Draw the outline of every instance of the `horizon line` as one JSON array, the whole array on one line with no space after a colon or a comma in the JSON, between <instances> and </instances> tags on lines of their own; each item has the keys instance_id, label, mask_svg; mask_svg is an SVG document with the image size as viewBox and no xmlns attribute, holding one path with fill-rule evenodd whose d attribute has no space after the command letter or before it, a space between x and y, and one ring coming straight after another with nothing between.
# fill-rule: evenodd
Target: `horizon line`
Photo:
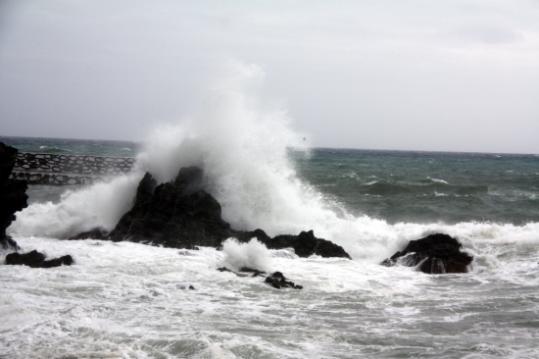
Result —
<instances>
[{"instance_id":1,"label":"horizon line","mask_svg":"<svg viewBox=\"0 0 539 359\"><path fill-rule=\"evenodd\" d=\"M407 152L430 153L437 153L470 154L482 154L505 155L522 155L537 156L539 153L523 152L488 152L461 150L436 150L414 149L390 148L359 148L343 146L330 147L323 145L325 146L317 146L309 147L309 149L353 150L366 151L395 152ZM59 140L84 141L118 142L130 143L139 145L143 144L143 141L139 141L122 139L107 139L85 138L53 137L31 136L9 135L4 135L0 134L0 138L10 138L33 139Z\"/></svg>"}]
</instances>

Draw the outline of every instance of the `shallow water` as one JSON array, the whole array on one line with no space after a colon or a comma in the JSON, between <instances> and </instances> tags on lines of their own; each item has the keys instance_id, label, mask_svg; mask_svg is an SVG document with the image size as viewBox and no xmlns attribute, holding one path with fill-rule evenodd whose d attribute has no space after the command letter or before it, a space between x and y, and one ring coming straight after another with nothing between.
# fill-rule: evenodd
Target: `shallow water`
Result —
<instances>
[{"instance_id":1,"label":"shallow water","mask_svg":"<svg viewBox=\"0 0 539 359\"><path fill-rule=\"evenodd\" d=\"M208 248L192 251L161 248L126 242L115 243L103 241L65 241L41 238L16 238L23 249L39 249L53 257L70 252L77 262L74 266L49 269L37 269L15 266L0 266L1 299L0 358L369 358L535 358L539 356L539 303L538 254L528 246L503 245L490 253L479 254L471 274L430 276L405 267L386 268L370 261L314 258L299 258L287 251L269 251L268 270L282 270L288 278L304 286L303 290L276 290L264 284L262 278L238 277L234 274L215 270L225 261L225 253ZM467 247L473 254L483 249ZM185 289L192 284L196 290Z\"/></svg>"}]
</instances>

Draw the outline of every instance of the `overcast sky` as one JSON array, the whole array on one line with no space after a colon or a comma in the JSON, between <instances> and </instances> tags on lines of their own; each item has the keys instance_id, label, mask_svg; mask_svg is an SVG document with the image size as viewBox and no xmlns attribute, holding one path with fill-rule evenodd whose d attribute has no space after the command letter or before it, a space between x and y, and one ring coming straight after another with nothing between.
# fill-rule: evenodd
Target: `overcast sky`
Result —
<instances>
[{"instance_id":1,"label":"overcast sky","mask_svg":"<svg viewBox=\"0 0 539 359\"><path fill-rule=\"evenodd\" d=\"M227 58L259 65L266 74L264 96L286 107L297 129L310 135L316 146L365 148L539 153L539 0L462 0L438 1L427 0L317 1L172 1L98 0L0 0L0 135L120 139L139 140L156 123L172 120L190 112L202 96L212 70Z\"/></svg>"}]
</instances>

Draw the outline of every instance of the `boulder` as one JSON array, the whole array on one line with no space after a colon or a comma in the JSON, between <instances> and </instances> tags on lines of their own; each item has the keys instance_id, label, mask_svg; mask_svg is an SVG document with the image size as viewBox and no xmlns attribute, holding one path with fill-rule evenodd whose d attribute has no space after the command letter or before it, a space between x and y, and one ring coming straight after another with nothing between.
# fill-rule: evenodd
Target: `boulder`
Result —
<instances>
[{"instance_id":1,"label":"boulder","mask_svg":"<svg viewBox=\"0 0 539 359\"><path fill-rule=\"evenodd\" d=\"M286 288L300 289L304 288L300 285L296 285L294 282L287 280L287 279L281 272L275 272L265 278L265 283L277 289Z\"/></svg>"},{"instance_id":2,"label":"boulder","mask_svg":"<svg viewBox=\"0 0 539 359\"><path fill-rule=\"evenodd\" d=\"M473 257L467 253L461 251L462 244L457 239L445 234L438 233L429 235L421 239L410 241L406 247L402 250L397 252L392 256L382 262L382 265L392 266L398 263L407 266L416 266L420 271L430 274L457 273L464 273L468 272L468 266L472 263Z\"/></svg>"},{"instance_id":3,"label":"boulder","mask_svg":"<svg viewBox=\"0 0 539 359\"><path fill-rule=\"evenodd\" d=\"M9 179L15 163L17 150L0 142L0 248L7 249L17 249L18 247L15 241L6 234L6 230L15 219L15 213L27 207L28 196L26 194L27 184L25 181Z\"/></svg>"},{"instance_id":4,"label":"boulder","mask_svg":"<svg viewBox=\"0 0 539 359\"><path fill-rule=\"evenodd\" d=\"M110 238L115 241L124 240L154 244L177 248L194 248L196 245L218 247L224 239L230 237L231 233L230 225L221 218L221 205L208 193L202 189L202 170L196 167L187 167L181 169L175 181L158 185L151 175L147 173L139 184L134 204L131 210L124 215L110 234Z\"/></svg>"},{"instance_id":5,"label":"boulder","mask_svg":"<svg viewBox=\"0 0 539 359\"><path fill-rule=\"evenodd\" d=\"M69 255L67 255L49 260L45 259L45 255L35 250L27 253L11 253L6 256L5 260L5 264L10 265L24 265L29 266L35 268L46 268L57 267L63 265L70 265L74 263L73 258Z\"/></svg>"},{"instance_id":6,"label":"boulder","mask_svg":"<svg viewBox=\"0 0 539 359\"><path fill-rule=\"evenodd\" d=\"M322 257L334 257L351 258L345 250L340 246L334 243L324 239L315 237L313 230L307 231L303 231L297 235L279 235L272 238L267 235L263 230L258 229L251 232L242 232L236 231L234 234L240 241L245 242L253 238L255 238L266 245L267 248L272 249L277 249L292 248L299 257L308 257L314 255L318 255Z\"/></svg>"},{"instance_id":7,"label":"boulder","mask_svg":"<svg viewBox=\"0 0 539 359\"><path fill-rule=\"evenodd\" d=\"M303 257L318 255L325 257L339 257L350 258L343 248L327 240L315 237L313 231L302 232L298 235L282 235L271 238L263 230L245 231L235 230L222 218L220 205L214 197L204 190L203 171L197 167L183 167L179 172L175 181L158 185L154 178L147 172L140 182L132 209L124 215L109 236L114 241L126 240L178 248L194 248L202 246L220 247L222 242L228 238L233 237L244 243L255 237L271 249L293 248L297 255Z\"/></svg>"}]
</instances>

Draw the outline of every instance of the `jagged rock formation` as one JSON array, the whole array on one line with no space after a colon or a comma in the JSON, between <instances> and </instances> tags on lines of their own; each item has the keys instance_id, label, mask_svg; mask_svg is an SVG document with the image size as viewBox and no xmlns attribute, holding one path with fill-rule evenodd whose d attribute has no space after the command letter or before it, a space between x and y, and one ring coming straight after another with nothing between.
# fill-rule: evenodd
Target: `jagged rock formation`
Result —
<instances>
[{"instance_id":1,"label":"jagged rock formation","mask_svg":"<svg viewBox=\"0 0 539 359\"><path fill-rule=\"evenodd\" d=\"M111 240L126 240L138 242L146 242L170 247L183 248L190 248L196 245L218 247L224 239L229 237L232 232L229 224L221 218L221 206L212 196L202 189L202 171L196 167L181 168L175 181L158 185L151 175L147 173L139 184L134 204L131 210L124 215L110 235Z\"/></svg>"},{"instance_id":2,"label":"jagged rock formation","mask_svg":"<svg viewBox=\"0 0 539 359\"><path fill-rule=\"evenodd\" d=\"M18 247L16 243L11 237L6 234L6 230L15 218L15 213L27 207L28 196L26 195L27 183L24 181L10 179L10 175L13 169L15 163L17 152L15 148L0 143L0 248L7 249L17 249Z\"/></svg>"},{"instance_id":3,"label":"jagged rock formation","mask_svg":"<svg viewBox=\"0 0 539 359\"><path fill-rule=\"evenodd\" d=\"M293 248L298 256L307 257L313 255L319 255L325 257L341 257L350 258L343 248L327 240L315 237L312 231L302 232L298 235L282 235L271 238L263 231L259 229L251 232L235 230L221 217L221 206L214 197L204 190L202 169L195 167L186 167L181 169L175 181L158 185L148 172L140 182L132 209L124 215L108 237L114 241L126 240L178 248L194 248L198 246L220 247L222 242L227 238L234 237L243 242L256 238L271 249ZM87 237L87 232L75 237Z\"/></svg>"},{"instance_id":4,"label":"jagged rock formation","mask_svg":"<svg viewBox=\"0 0 539 359\"><path fill-rule=\"evenodd\" d=\"M407 266L418 266L418 270L430 274L455 273L464 273L468 272L468 266L472 263L473 257L467 253L460 250L462 246L458 240L446 234L433 234L417 240L410 241L406 247L401 251L397 252L392 256L381 263L387 266L392 266L398 263Z\"/></svg>"},{"instance_id":5,"label":"jagged rock formation","mask_svg":"<svg viewBox=\"0 0 539 359\"><path fill-rule=\"evenodd\" d=\"M297 285L293 282L288 280L281 272L275 272L265 278L265 283L277 289L286 288L300 289L304 288L301 285Z\"/></svg>"},{"instance_id":6,"label":"jagged rock formation","mask_svg":"<svg viewBox=\"0 0 539 359\"><path fill-rule=\"evenodd\" d=\"M264 283L265 283L277 289L285 288L302 289L304 288L300 285L297 285L293 282L288 280L281 272L277 271L265 277ZM229 272L234 274L240 277L254 277L263 276L267 274L263 271L248 267L243 267L236 271L230 269L226 267L221 267L216 270L223 272Z\"/></svg>"},{"instance_id":7,"label":"jagged rock formation","mask_svg":"<svg viewBox=\"0 0 539 359\"><path fill-rule=\"evenodd\" d=\"M298 235L279 235L272 238L267 235L263 230L259 229L251 232L245 232L235 231L235 237L242 241L248 241L252 238L255 238L266 245L270 249L274 249L293 248L296 254L301 257L308 257L312 255L319 255L323 257L338 257L351 258L345 250L340 246L327 240L315 237L313 231L303 231Z\"/></svg>"}]
</instances>

